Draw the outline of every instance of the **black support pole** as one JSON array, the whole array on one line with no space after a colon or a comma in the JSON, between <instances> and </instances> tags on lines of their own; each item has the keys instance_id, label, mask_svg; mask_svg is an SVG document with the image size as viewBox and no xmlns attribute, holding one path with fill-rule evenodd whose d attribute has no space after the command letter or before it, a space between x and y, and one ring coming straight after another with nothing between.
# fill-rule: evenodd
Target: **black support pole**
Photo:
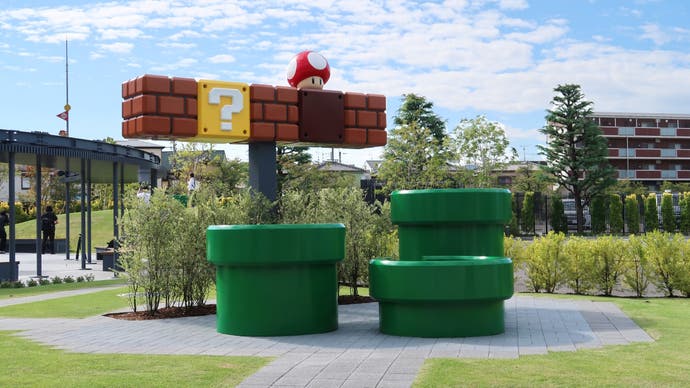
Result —
<instances>
[{"instance_id":1,"label":"black support pole","mask_svg":"<svg viewBox=\"0 0 690 388\"><path fill-rule=\"evenodd\" d=\"M8 184L9 196L9 252L10 274L10 281L18 281L18 273L15 272L16 253L15 236L16 238L15 221L15 200L16 202L15 193L16 188L15 179L16 170L15 159L15 152L9 152L9 163L8 167L9 171L9 180Z\"/></svg>"},{"instance_id":2,"label":"black support pole","mask_svg":"<svg viewBox=\"0 0 690 388\"><path fill-rule=\"evenodd\" d=\"M90 158L87 162L87 231L86 235L87 249L87 255L88 263L91 264L92 254L92 209L91 205L92 199L92 194L91 171L91 161Z\"/></svg>"},{"instance_id":3,"label":"black support pole","mask_svg":"<svg viewBox=\"0 0 690 388\"><path fill-rule=\"evenodd\" d=\"M276 142L257 142L255 143L249 143L249 184L253 191L260 193L271 201L275 201L277 197L277 184L276 169L277 165L276 150Z\"/></svg>"},{"instance_id":4,"label":"black support pole","mask_svg":"<svg viewBox=\"0 0 690 388\"><path fill-rule=\"evenodd\" d=\"M118 184L118 172L119 170L117 162L113 162L113 178L112 182L113 188L113 235L116 241L119 239L118 219L119 219L118 211L119 207Z\"/></svg>"},{"instance_id":5,"label":"black support pole","mask_svg":"<svg viewBox=\"0 0 690 388\"><path fill-rule=\"evenodd\" d=\"M65 216L65 233L66 245L65 260L70 260L70 216L71 198L69 176L71 175L70 168L70 159L68 155L65 159L65 174L64 176L66 181L65 184L65 210L64 208Z\"/></svg>"},{"instance_id":6,"label":"black support pole","mask_svg":"<svg viewBox=\"0 0 690 388\"><path fill-rule=\"evenodd\" d=\"M35 199L36 219L36 277L42 277L42 254L41 227L42 223L41 219L42 215L42 209L41 198L42 194L41 189L42 189L41 174L41 155L36 155L35 176L36 195Z\"/></svg>"},{"instance_id":7,"label":"black support pole","mask_svg":"<svg viewBox=\"0 0 690 388\"><path fill-rule=\"evenodd\" d=\"M85 252L86 246L85 242L86 238L85 232L86 228L86 215L85 211L86 203L86 160L81 158L81 191L80 195L81 203L80 209L81 217L81 234L82 238L80 239L81 247L81 269L84 270L86 269L86 257Z\"/></svg>"}]
</instances>

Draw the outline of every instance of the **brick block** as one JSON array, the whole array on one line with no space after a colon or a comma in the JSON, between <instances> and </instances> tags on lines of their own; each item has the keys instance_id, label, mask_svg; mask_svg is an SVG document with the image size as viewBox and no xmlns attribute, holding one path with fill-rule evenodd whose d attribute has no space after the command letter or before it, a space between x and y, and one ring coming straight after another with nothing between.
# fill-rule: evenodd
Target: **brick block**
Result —
<instances>
[{"instance_id":1,"label":"brick block","mask_svg":"<svg viewBox=\"0 0 690 388\"><path fill-rule=\"evenodd\" d=\"M282 122L287 121L287 109L286 105L278 104L264 104L264 120L269 121Z\"/></svg>"},{"instance_id":2,"label":"brick block","mask_svg":"<svg viewBox=\"0 0 690 388\"><path fill-rule=\"evenodd\" d=\"M290 124L291 123L295 124L299 122L299 110L298 106L294 105L289 105L288 107L287 105L287 110L288 116L287 120Z\"/></svg>"},{"instance_id":3,"label":"brick block","mask_svg":"<svg viewBox=\"0 0 690 388\"><path fill-rule=\"evenodd\" d=\"M129 81L127 81L123 83L122 82L121 89L122 98L129 98L130 96L128 89Z\"/></svg>"},{"instance_id":4,"label":"brick block","mask_svg":"<svg viewBox=\"0 0 690 388\"><path fill-rule=\"evenodd\" d=\"M376 94L367 94L367 108L373 110L382 111L386 111L386 98L384 95Z\"/></svg>"},{"instance_id":5,"label":"brick block","mask_svg":"<svg viewBox=\"0 0 690 388\"><path fill-rule=\"evenodd\" d=\"M173 94L180 96L185 96L196 97L198 92L197 85L197 80L190 78L172 77L172 90Z\"/></svg>"},{"instance_id":6,"label":"brick block","mask_svg":"<svg viewBox=\"0 0 690 388\"><path fill-rule=\"evenodd\" d=\"M198 114L197 113L197 99L195 98L186 98L186 114L192 118L196 118Z\"/></svg>"},{"instance_id":7,"label":"brick block","mask_svg":"<svg viewBox=\"0 0 690 388\"><path fill-rule=\"evenodd\" d=\"M387 132L382 130L367 130L367 140L366 144L372 146L382 146L386 145L387 139Z\"/></svg>"},{"instance_id":8,"label":"brick block","mask_svg":"<svg viewBox=\"0 0 690 388\"><path fill-rule=\"evenodd\" d=\"M143 75L145 76L138 77L135 82L136 82L135 92L136 94L149 93L162 93L166 94L170 93L170 80L167 76L147 75Z\"/></svg>"},{"instance_id":9,"label":"brick block","mask_svg":"<svg viewBox=\"0 0 690 388\"><path fill-rule=\"evenodd\" d=\"M272 123L251 123L250 136L250 141L274 141L275 137L275 125Z\"/></svg>"},{"instance_id":10,"label":"brick block","mask_svg":"<svg viewBox=\"0 0 690 388\"><path fill-rule=\"evenodd\" d=\"M357 126L365 128L377 128L378 122L377 112L373 111L359 110L357 113Z\"/></svg>"},{"instance_id":11,"label":"brick block","mask_svg":"<svg viewBox=\"0 0 690 388\"><path fill-rule=\"evenodd\" d=\"M139 116L145 114L157 114L157 105L156 96L150 95L140 95L131 99L131 116Z\"/></svg>"},{"instance_id":12,"label":"brick block","mask_svg":"<svg viewBox=\"0 0 690 388\"><path fill-rule=\"evenodd\" d=\"M253 101L262 101L271 102L275 101L275 88L269 85L255 84L251 84L250 87L250 99L253 103Z\"/></svg>"},{"instance_id":13,"label":"brick block","mask_svg":"<svg viewBox=\"0 0 690 388\"><path fill-rule=\"evenodd\" d=\"M129 99L122 102L122 118L125 119L132 117L132 101L133 100Z\"/></svg>"},{"instance_id":14,"label":"brick block","mask_svg":"<svg viewBox=\"0 0 690 388\"><path fill-rule=\"evenodd\" d=\"M158 96L158 113L161 114L180 115L184 115L185 111L185 103L183 97L165 96Z\"/></svg>"},{"instance_id":15,"label":"brick block","mask_svg":"<svg viewBox=\"0 0 690 388\"><path fill-rule=\"evenodd\" d=\"M362 93L348 93L350 92L344 94L344 105L346 109L363 109L367 107L367 102L366 95Z\"/></svg>"},{"instance_id":16,"label":"brick block","mask_svg":"<svg viewBox=\"0 0 690 388\"><path fill-rule=\"evenodd\" d=\"M281 123L276 125L276 136L275 141L286 141L295 142L299 140L299 130L298 126L294 124L289 124Z\"/></svg>"},{"instance_id":17,"label":"brick block","mask_svg":"<svg viewBox=\"0 0 690 388\"><path fill-rule=\"evenodd\" d=\"M346 144L365 145L367 138L367 132L365 129L357 128L344 128L344 143Z\"/></svg>"},{"instance_id":18,"label":"brick block","mask_svg":"<svg viewBox=\"0 0 690 388\"><path fill-rule=\"evenodd\" d=\"M170 118L166 117L158 116L142 116L137 118L137 128L136 132L139 134L145 134L155 136L162 135L166 136L170 134L171 128L171 122Z\"/></svg>"},{"instance_id":19,"label":"brick block","mask_svg":"<svg viewBox=\"0 0 690 388\"><path fill-rule=\"evenodd\" d=\"M263 104L259 103L251 103L250 120L253 121L263 121Z\"/></svg>"},{"instance_id":20,"label":"brick block","mask_svg":"<svg viewBox=\"0 0 690 388\"><path fill-rule=\"evenodd\" d=\"M276 86L276 93L277 101L279 102L291 104L298 104L298 91L296 88L281 86Z\"/></svg>"},{"instance_id":21,"label":"brick block","mask_svg":"<svg viewBox=\"0 0 690 388\"><path fill-rule=\"evenodd\" d=\"M188 118L173 118L172 125L172 129L171 133L173 136L188 137L192 137L197 135L198 128L197 127L197 120Z\"/></svg>"},{"instance_id":22,"label":"brick block","mask_svg":"<svg viewBox=\"0 0 690 388\"><path fill-rule=\"evenodd\" d=\"M129 127L127 119L122 122L122 137L124 138L128 138L129 136Z\"/></svg>"},{"instance_id":23,"label":"brick block","mask_svg":"<svg viewBox=\"0 0 690 388\"><path fill-rule=\"evenodd\" d=\"M378 112L378 123L377 127L380 129L385 130L387 126L387 121L386 112Z\"/></svg>"},{"instance_id":24,"label":"brick block","mask_svg":"<svg viewBox=\"0 0 690 388\"><path fill-rule=\"evenodd\" d=\"M354 127L357 125L356 116L356 111L351 109L346 109L345 111L344 124L345 127Z\"/></svg>"}]
</instances>

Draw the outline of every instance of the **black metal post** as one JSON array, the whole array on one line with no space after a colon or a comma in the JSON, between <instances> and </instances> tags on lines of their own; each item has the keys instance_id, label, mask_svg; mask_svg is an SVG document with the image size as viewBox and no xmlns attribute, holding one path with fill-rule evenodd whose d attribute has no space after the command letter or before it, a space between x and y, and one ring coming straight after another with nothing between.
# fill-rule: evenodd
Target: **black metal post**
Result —
<instances>
[{"instance_id":1,"label":"black metal post","mask_svg":"<svg viewBox=\"0 0 690 388\"><path fill-rule=\"evenodd\" d=\"M116 242L119 238L118 221L119 218L118 213L119 206L118 185L118 172L119 170L117 162L113 162L113 182L112 180L113 188L113 235Z\"/></svg>"},{"instance_id":2,"label":"black metal post","mask_svg":"<svg viewBox=\"0 0 690 388\"><path fill-rule=\"evenodd\" d=\"M92 194L91 171L91 161L90 158L87 162L87 232L86 236L87 249L86 251L88 263L91 264L92 254L92 209L91 205L92 201Z\"/></svg>"},{"instance_id":3,"label":"black metal post","mask_svg":"<svg viewBox=\"0 0 690 388\"><path fill-rule=\"evenodd\" d=\"M70 260L70 218L71 198L69 177L70 175L70 160L69 156L65 156L65 174L64 176L66 181L65 184L66 191L65 194L65 228L66 250L65 254L66 256L66 260Z\"/></svg>"},{"instance_id":4,"label":"black metal post","mask_svg":"<svg viewBox=\"0 0 690 388\"><path fill-rule=\"evenodd\" d=\"M82 249L81 258L81 269L84 270L86 269L86 257L85 252L86 246L84 237L86 228L86 216L85 209L86 203L85 199L86 195L86 160L82 158L81 161L81 191L80 195L81 203L80 209L81 217L81 251Z\"/></svg>"},{"instance_id":5,"label":"black metal post","mask_svg":"<svg viewBox=\"0 0 690 388\"><path fill-rule=\"evenodd\" d=\"M42 218L41 189L41 155L36 155L35 175L36 195L35 199L36 219L36 266L37 277L42 277L42 246L41 233L42 229L41 227L42 223L41 218Z\"/></svg>"},{"instance_id":6,"label":"black metal post","mask_svg":"<svg viewBox=\"0 0 690 388\"><path fill-rule=\"evenodd\" d=\"M15 224L15 200L16 202L15 193L16 188L15 181L16 168L15 159L15 152L9 152L9 163L8 167L9 171L9 180L8 184L9 196L9 250L10 276L10 281L18 281L18 273L15 273L16 253L15 239L16 235Z\"/></svg>"},{"instance_id":7,"label":"black metal post","mask_svg":"<svg viewBox=\"0 0 690 388\"><path fill-rule=\"evenodd\" d=\"M276 150L276 142L257 142L255 143L249 143L249 184L253 191L260 193L271 201L275 201L277 197L277 184L276 169L277 165Z\"/></svg>"}]
</instances>

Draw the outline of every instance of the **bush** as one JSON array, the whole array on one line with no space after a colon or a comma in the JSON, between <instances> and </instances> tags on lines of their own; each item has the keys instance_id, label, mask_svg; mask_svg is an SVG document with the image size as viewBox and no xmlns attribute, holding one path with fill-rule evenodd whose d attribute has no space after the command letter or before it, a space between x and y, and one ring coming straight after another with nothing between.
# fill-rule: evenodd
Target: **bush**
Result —
<instances>
[{"instance_id":1,"label":"bush","mask_svg":"<svg viewBox=\"0 0 690 388\"><path fill-rule=\"evenodd\" d=\"M511 193L511 212L512 216L508 226L508 234L511 236L519 236L520 234L519 224L518 217L518 204L515 195L515 193Z\"/></svg>"},{"instance_id":2,"label":"bush","mask_svg":"<svg viewBox=\"0 0 690 388\"><path fill-rule=\"evenodd\" d=\"M684 271L687 272L683 267L683 262L682 258L685 244L685 240L683 236L679 234L673 234L654 231L646 234L644 238L644 247L643 251L652 269L650 280L656 287L666 292L667 296L674 296L674 292L678 289L679 284L684 278Z\"/></svg>"},{"instance_id":3,"label":"bush","mask_svg":"<svg viewBox=\"0 0 690 388\"><path fill-rule=\"evenodd\" d=\"M76 282L79 283L86 281L84 280L86 279L82 276L78 276L76 279Z\"/></svg>"},{"instance_id":4,"label":"bush","mask_svg":"<svg viewBox=\"0 0 690 388\"><path fill-rule=\"evenodd\" d=\"M26 284L27 287L33 287L38 286L38 282L37 281L33 279L29 279Z\"/></svg>"},{"instance_id":5,"label":"bush","mask_svg":"<svg viewBox=\"0 0 690 388\"><path fill-rule=\"evenodd\" d=\"M671 193L663 192L661 200L661 206L662 226L665 232L672 233L676 231L676 223L674 211L673 206L673 197Z\"/></svg>"},{"instance_id":6,"label":"bush","mask_svg":"<svg viewBox=\"0 0 690 388\"><path fill-rule=\"evenodd\" d=\"M529 284L535 293L544 290L549 293L553 293L557 287L565 281L565 266L563 252L563 248L565 237L562 233L549 232L547 235L535 239L531 245L527 248L526 273Z\"/></svg>"},{"instance_id":7,"label":"bush","mask_svg":"<svg viewBox=\"0 0 690 388\"><path fill-rule=\"evenodd\" d=\"M563 251L565 267L565 272L566 284L577 294L585 294L593 288L590 275L591 271L590 269L593 265L594 259L593 244L591 241L581 237L571 237L565 242Z\"/></svg>"},{"instance_id":8,"label":"bush","mask_svg":"<svg viewBox=\"0 0 690 388\"><path fill-rule=\"evenodd\" d=\"M591 215L591 223L592 233L596 235L604 233L606 230L606 203L604 195L596 195L592 200L592 204L590 213Z\"/></svg>"},{"instance_id":9,"label":"bush","mask_svg":"<svg viewBox=\"0 0 690 388\"><path fill-rule=\"evenodd\" d=\"M594 258L589 277L594 287L596 288L606 296L612 295L613 290L623 269L625 255L623 242L621 239L610 236L604 236L592 241L593 245L592 249Z\"/></svg>"},{"instance_id":10,"label":"bush","mask_svg":"<svg viewBox=\"0 0 690 388\"><path fill-rule=\"evenodd\" d=\"M550 220L554 232L559 233L567 233L568 231L567 219L564 212L564 207L561 196L555 195L552 197L551 204Z\"/></svg>"},{"instance_id":11,"label":"bush","mask_svg":"<svg viewBox=\"0 0 690 388\"><path fill-rule=\"evenodd\" d=\"M690 234L690 192L685 192L682 196L679 203L680 209L680 231L686 235Z\"/></svg>"},{"instance_id":12,"label":"bush","mask_svg":"<svg viewBox=\"0 0 690 388\"><path fill-rule=\"evenodd\" d=\"M38 283L39 281L39 285L47 285L51 284L51 283L50 279L46 278L39 278Z\"/></svg>"},{"instance_id":13,"label":"bush","mask_svg":"<svg viewBox=\"0 0 690 388\"><path fill-rule=\"evenodd\" d=\"M12 283L8 281L4 281L0 282L0 288L12 288Z\"/></svg>"},{"instance_id":14,"label":"bush","mask_svg":"<svg viewBox=\"0 0 690 388\"><path fill-rule=\"evenodd\" d=\"M51 280L52 283L55 284L60 284L64 281L58 276L54 276Z\"/></svg>"},{"instance_id":15,"label":"bush","mask_svg":"<svg viewBox=\"0 0 690 388\"><path fill-rule=\"evenodd\" d=\"M522 210L521 212L522 230L524 234L534 234L535 230L534 202L534 192L525 192L523 202Z\"/></svg>"},{"instance_id":16,"label":"bush","mask_svg":"<svg viewBox=\"0 0 690 388\"><path fill-rule=\"evenodd\" d=\"M609 225L611 234L622 234L624 230L623 211L623 207L621 197L617 194L611 194L609 198Z\"/></svg>"},{"instance_id":17,"label":"bush","mask_svg":"<svg viewBox=\"0 0 690 388\"><path fill-rule=\"evenodd\" d=\"M69 276L65 276L63 280L65 284L66 283L74 283L75 281L75 279L71 276L67 275Z\"/></svg>"},{"instance_id":18,"label":"bush","mask_svg":"<svg viewBox=\"0 0 690 388\"><path fill-rule=\"evenodd\" d=\"M633 234L639 233L639 207L637 197L634 193L625 197L625 210L628 233Z\"/></svg>"},{"instance_id":19,"label":"bush","mask_svg":"<svg viewBox=\"0 0 690 388\"><path fill-rule=\"evenodd\" d=\"M631 235L625 247L625 258L623 272L623 282L633 290L638 298L643 296L649 284L649 266L644 249L644 242L643 238Z\"/></svg>"},{"instance_id":20,"label":"bush","mask_svg":"<svg viewBox=\"0 0 690 388\"><path fill-rule=\"evenodd\" d=\"M645 199L645 231L647 232L654 231L658 230L659 224L656 194L651 192Z\"/></svg>"}]
</instances>

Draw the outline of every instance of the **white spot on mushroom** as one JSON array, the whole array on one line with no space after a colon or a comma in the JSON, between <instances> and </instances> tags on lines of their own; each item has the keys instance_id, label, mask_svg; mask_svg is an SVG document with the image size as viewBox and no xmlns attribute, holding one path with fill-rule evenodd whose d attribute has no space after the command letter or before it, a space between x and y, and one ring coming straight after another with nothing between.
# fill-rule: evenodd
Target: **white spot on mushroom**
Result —
<instances>
[{"instance_id":1,"label":"white spot on mushroom","mask_svg":"<svg viewBox=\"0 0 690 388\"><path fill-rule=\"evenodd\" d=\"M297 65L297 57L293 57L289 63L288 65L287 72L287 78L290 79L294 77L296 71Z\"/></svg>"},{"instance_id":2,"label":"white spot on mushroom","mask_svg":"<svg viewBox=\"0 0 690 388\"><path fill-rule=\"evenodd\" d=\"M327 65L327 62L325 58L321 55L315 52L309 52L307 58L309 62L315 69L320 70L324 69Z\"/></svg>"}]
</instances>

